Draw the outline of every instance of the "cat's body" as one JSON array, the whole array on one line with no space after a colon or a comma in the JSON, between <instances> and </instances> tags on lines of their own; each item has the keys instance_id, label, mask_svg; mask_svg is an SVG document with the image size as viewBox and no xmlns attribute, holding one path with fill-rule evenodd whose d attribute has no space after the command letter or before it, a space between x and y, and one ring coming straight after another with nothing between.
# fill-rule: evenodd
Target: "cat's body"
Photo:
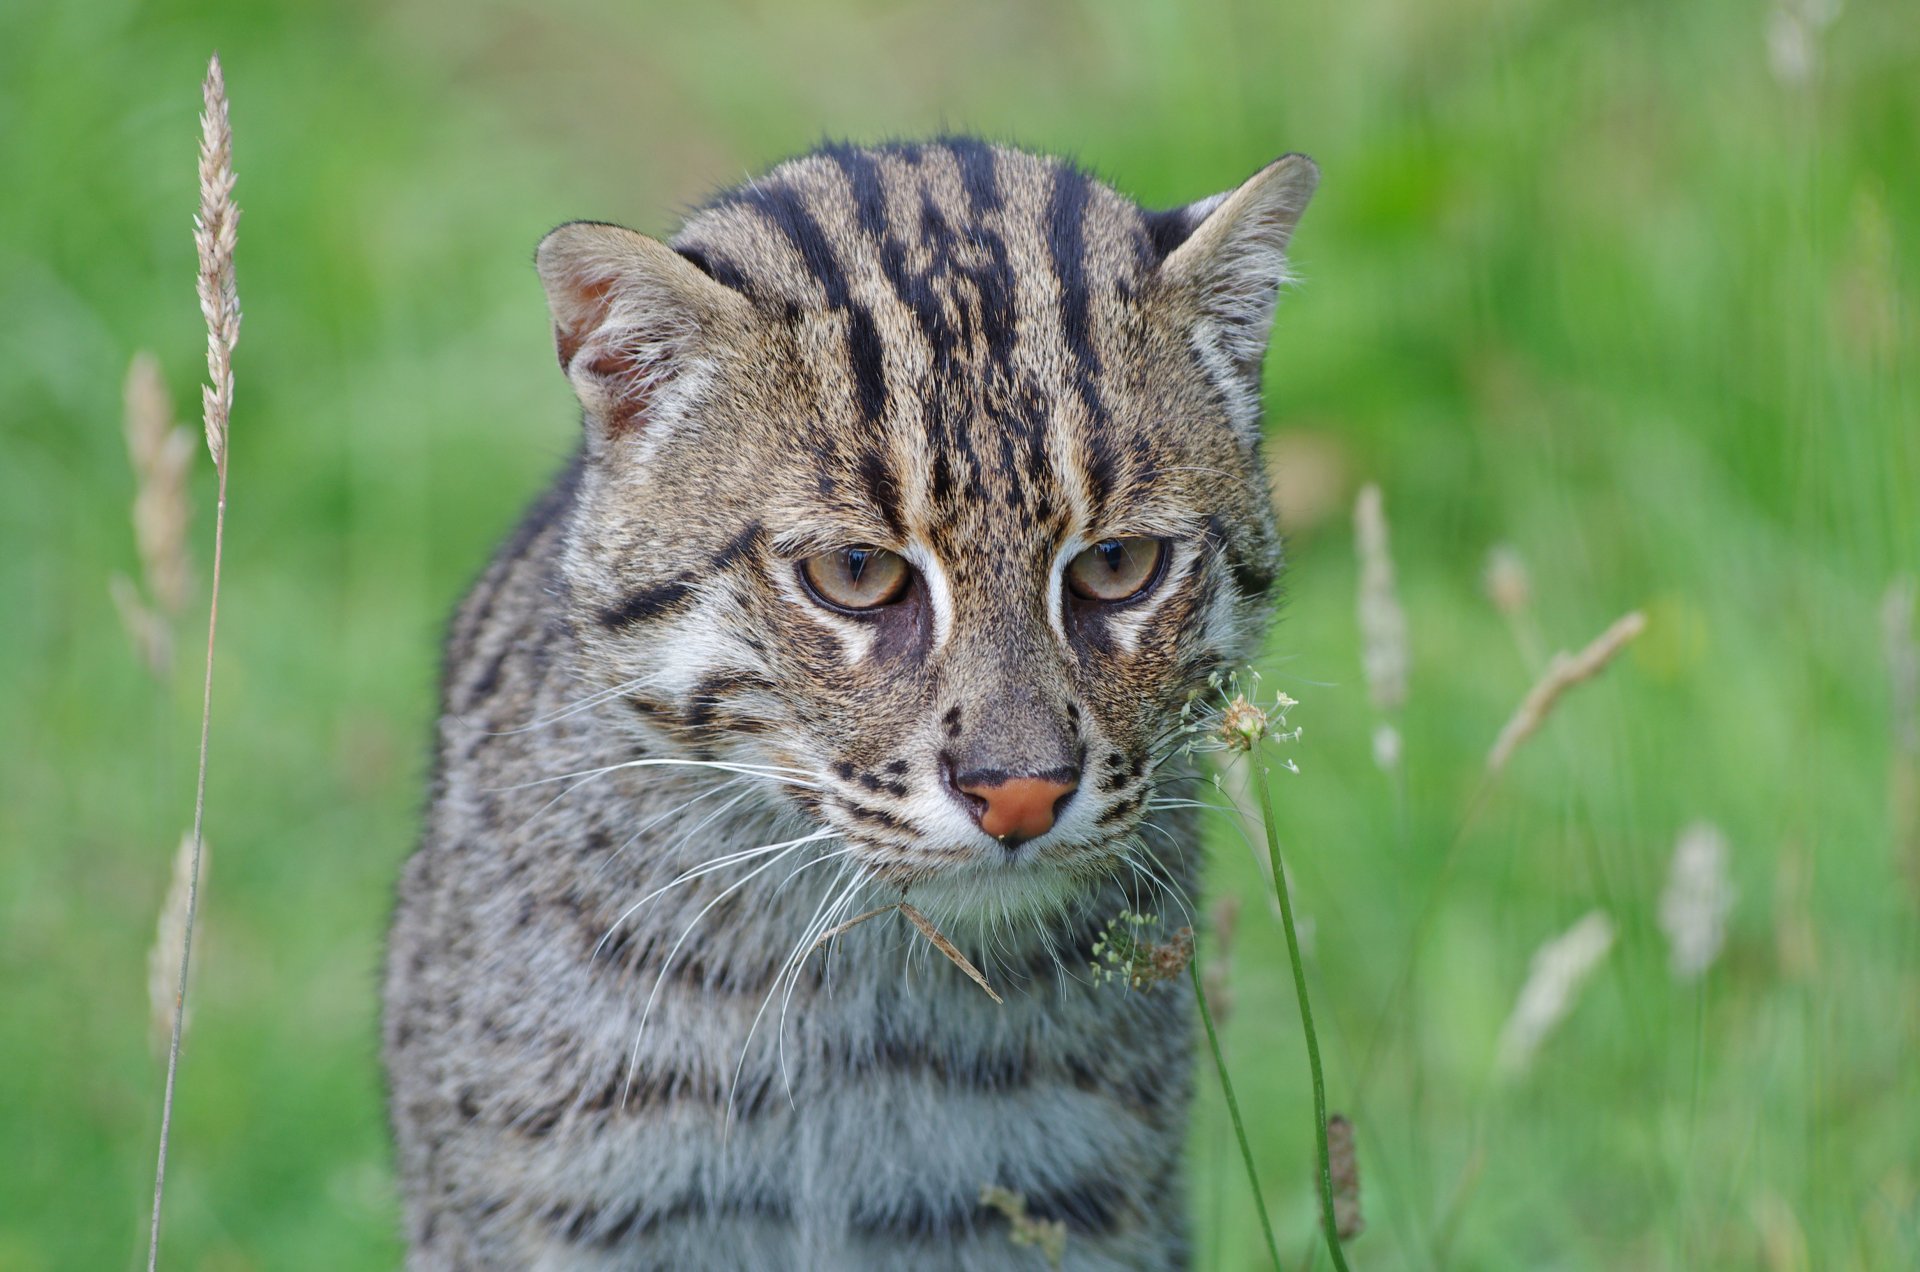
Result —
<instances>
[{"instance_id":1,"label":"cat's body","mask_svg":"<svg viewBox=\"0 0 1920 1272\"><path fill-rule=\"evenodd\" d=\"M414 1268L1002 1268L1038 1261L979 1200L985 1184L1022 1193L1032 1216L1066 1223L1068 1268L1168 1268L1185 1262L1179 1156L1190 1084L1190 995L1181 981L1131 993L1086 976L1095 934L1122 909L1156 908L1176 927L1195 863L1185 814L1151 802L1177 770L1168 726L1209 671L1250 653L1278 556L1257 453L1257 366L1289 231L1312 184L1311 164L1283 159L1223 199L1151 217L1070 167L975 141L835 151L785 165L698 213L669 248L612 227L564 226L541 249L560 353L587 410L583 452L460 607L448 646L438 764L425 838L404 877L389 959L385 1045ZM997 1005L893 912L813 945L837 921L903 899L927 912L1006 999Z\"/></svg>"}]
</instances>

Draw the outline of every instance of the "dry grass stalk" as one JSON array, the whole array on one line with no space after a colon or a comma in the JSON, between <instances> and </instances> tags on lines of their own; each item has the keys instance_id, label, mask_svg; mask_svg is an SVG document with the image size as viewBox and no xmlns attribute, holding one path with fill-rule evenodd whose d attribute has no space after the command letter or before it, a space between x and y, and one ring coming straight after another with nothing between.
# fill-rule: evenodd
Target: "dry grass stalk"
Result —
<instances>
[{"instance_id":1,"label":"dry grass stalk","mask_svg":"<svg viewBox=\"0 0 1920 1272\"><path fill-rule=\"evenodd\" d=\"M203 390L203 423L218 477L207 640L190 868L157 1157L148 1262L149 1272L156 1270L172 1112L191 963L192 941L202 855L212 680L223 547L228 467L227 441L233 392L232 353L240 322L234 263L238 209L233 203L232 140L223 75L217 55L211 59L203 90L202 134L199 169L201 204L194 228L199 260L199 299L209 332L208 361L211 386Z\"/></svg>"},{"instance_id":2,"label":"dry grass stalk","mask_svg":"<svg viewBox=\"0 0 1920 1272\"><path fill-rule=\"evenodd\" d=\"M1889 679L1892 742L1889 775L1889 810L1896 854L1916 897L1920 901L1920 640L1915 637L1915 611L1920 591L1912 577L1895 579L1888 587L1882 605L1883 644Z\"/></svg>"},{"instance_id":3,"label":"dry grass stalk","mask_svg":"<svg viewBox=\"0 0 1920 1272\"><path fill-rule=\"evenodd\" d=\"M1039 1220L1028 1214L1026 1197L1022 1194L996 1185L986 1185L981 1189L980 1206L997 1211L1008 1220L1012 1245L1036 1247L1054 1269L1061 1268L1064 1259L1067 1231L1064 1220Z\"/></svg>"},{"instance_id":4,"label":"dry grass stalk","mask_svg":"<svg viewBox=\"0 0 1920 1272\"><path fill-rule=\"evenodd\" d=\"M1531 578L1523 558L1512 545L1500 544L1490 550L1483 574L1483 586L1488 598L1507 623L1511 636L1529 668L1537 669L1542 660L1540 635L1533 617Z\"/></svg>"},{"instance_id":5,"label":"dry grass stalk","mask_svg":"<svg viewBox=\"0 0 1920 1272\"><path fill-rule=\"evenodd\" d=\"M183 610L190 590L190 567L186 541L190 518L187 484L193 449L190 433L173 421L170 399L157 362L150 353L141 352L132 359L125 384L123 426L130 464L137 483L131 518L141 565L141 587L117 574L110 581L110 594L137 653L156 676L163 676L172 665L172 623Z\"/></svg>"},{"instance_id":6,"label":"dry grass stalk","mask_svg":"<svg viewBox=\"0 0 1920 1272\"><path fill-rule=\"evenodd\" d=\"M1896 750L1911 756L1920 755L1920 642L1915 633L1915 611L1920 589L1912 578L1899 578L1890 584L1881 603L1884 651L1889 673L1891 717Z\"/></svg>"},{"instance_id":7,"label":"dry grass stalk","mask_svg":"<svg viewBox=\"0 0 1920 1272\"><path fill-rule=\"evenodd\" d=\"M1727 925L1736 895L1728 874L1729 846L1724 832L1704 820L1686 827L1677 841L1668 880L1660 902L1659 923L1669 942L1670 970L1679 981L1696 981L1714 962L1725 942Z\"/></svg>"},{"instance_id":8,"label":"dry grass stalk","mask_svg":"<svg viewBox=\"0 0 1920 1272\"><path fill-rule=\"evenodd\" d=\"M191 434L173 420L170 397L156 358L143 351L132 358L126 379L124 425L129 458L137 480L132 516L146 593L163 613L173 617L184 610L191 584L186 538L191 516L186 487L192 456Z\"/></svg>"},{"instance_id":9,"label":"dry grass stalk","mask_svg":"<svg viewBox=\"0 0 1920 1272\"><path fill-rule=\"evenodd\" d=\"M1282 430L1269 436L1265 448L1269 481L1282 531L1289 539L1311 530L1337 515L1345 504L1351 464L1348 451L1335 431Z\"/></svg>"},{"instance_id":10,"label":"dry grass stalk","mask_svg":"<svg viewBox=\"0 0 1920 1272\"><path fill-rule=\"evenodd\" d=\"M809 954L819 949L836 937L874 918L899 909L897 903L871 909L833 926L823 933L809 949Z\"/></svg>"},{"instance_id":11,"label":"dry grass stalk","mask_svg":"<svg viewBox=\"0 0 1920 1272\"><path fill-rule=\"evenodd\" d=\"M191 834L183 834L174 858L172 875L159 916L155 939L148 956L148 980L150 1011L150 1039L157 1054L165 1054L170 1038L174 1011L182 1011L182 1032L191 1021L178 990L177 975L186 938L188 898L192 885L194 840ZM207 852L202 844L200 872L203 878L207 867Z\"/></svg>"},{"instance_id":12,"label":"dry grass stalk","mask_svg":"<svg viewBox=\"0 0 1920 1272\"><path fill-rule=\"evenodd\" d=\"M137 585L124 575L117 572L109 577L109 594L128 638L141 662L157 677L163 677L172 663L173 640L171 626L160 613L145 603Z\"/></svg>"},{"instance_id":13,"label":"dry grass stalk","mask_svg":"<svg viewBox=\"0 0 1920 1272\"><path fill-rule=\"evenodd\" d=\"M1336 1236L1341 1242L1351 1241L1364 1231L1365 1225L1360 1206L1360 1185L1354 1129L1350 1120L1342 1114L1335 1114L1329 1118L1327 1129L1328 1160L1332 1180Z\"/></svg>"},{"instance_id":14,"label":"dry grass stalk","mask_svg":"<svg viewBox=\"0 0 1920 1272\"><path fill-rule=\"evenodd\" d=\"M921 933L929 942L967 975L997 1004L1004 1004L1004 1000L993 989L984 976L933 924L919 909L902 900L896 907Z\"/></svg>"},{"instance_id":15,"label":"dry grass stalk","mask_svg":"<svg viewBox=\"0 0 1920 1272\"><path fill-rule=\"evenodd\" d=\"M232 166L232 136L222 69L217 55L211 60L203 91L202 138L199 161L200 210L195 220L195 238L199 264L198 297L208 332L208 385L203 387L204 423L209 450L217 469L224 474L233 389L232 355L241 323L234 262L239 210L232 199L235 176Z\"/></svg>"},{"instance_id":16,"label":"dry grass stalk","mask_svg":"<svg viewBox=\"0 0 1920 1272\"><path fill-rule=\"evenodd\" d=\"M866 911L828 929L808 948L809 955L836 937L876 917L897 911L909 920L930 943L974 981L999 1005L1005 1001L992 988L983 975L935 926L920 910L905 901L901 901Z\"/></svg>"},{"instance_id":17,"label":"dry grass stalk","mask_svg":"<svg viewBox=\"0 0 1920 1272\"><path fill-rule=\"evenodd\" d=\"M1597 910L1588 913L1564 934L1543 944L1533 957L1529 975L1499 1039L1496 1064L1502 1074L1512 1076L1525 1072L1541 1044L1572 1008L1585 981L1604 959L1614 940L1614 928L1606 913Z\"/></svg>"},{"instance_id":18,"label":"dry grass stalk","mask_svg":"<svg viewBox=\"0 0 1920 1272\"><path fill-rule=\"evenodd\" d=\"M1499 774L1519 747L1540 728L1562 696L1571 688L1599 674L1622 648L1645 629L1645 617L1640 611L1632 611L1617 620L1598 637L1577 654L1555 653L1547 668L1501 731L1488 756L1487 767L1489 774Z\"/></svg>"},{"instance_id":19,"label":"dry grass stalk","mask_svg":"<svg viewBox=\"0 0 1920 1272\"><path fill-rule=\"evenodd\" d=\"M1408 691L1409 660L1407 622L1396 592L1387 521L1380 487L1371 483L1361 489L1355 504L1355 533L1361 573L1358 595L1358 620L1361 636L1363 669L1375 707L1382 711L1395 711L1404 706Z\"/></svg>"}]
</instances>

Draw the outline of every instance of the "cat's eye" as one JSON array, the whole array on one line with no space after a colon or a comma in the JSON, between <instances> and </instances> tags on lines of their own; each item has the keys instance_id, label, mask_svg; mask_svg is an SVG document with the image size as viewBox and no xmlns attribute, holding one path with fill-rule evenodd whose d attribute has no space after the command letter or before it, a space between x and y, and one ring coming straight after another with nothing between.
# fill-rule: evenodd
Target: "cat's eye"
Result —
<instances>
[{"instance_id":1,"label":"cat's eye","mask_svg":"<svg viewBox=\"0 0 1920 1272\"><path fill-rule=\"evenodd\" d=\"M808 587L817 599L834 608L851 611L871 610L901 599L911 580L911 569L901 556L885 549L867 546L855 546L823 553L801 562L800 572Z\"/></svg>"},{"instance_id":2,"label":"cat's eye","mask_svg":"<svg viewBox=\"0 0 1920 1272\"><path fill-rule=\"evenodd\" d=\"M1167 545L1161 540L1144 537L1125 537L1104 540L1076 555L1067 565L1065 575L1067 586L1076 597L1103 602L1121 602L1141 595L1158 580Z\"/></svg>"}]
</instances>

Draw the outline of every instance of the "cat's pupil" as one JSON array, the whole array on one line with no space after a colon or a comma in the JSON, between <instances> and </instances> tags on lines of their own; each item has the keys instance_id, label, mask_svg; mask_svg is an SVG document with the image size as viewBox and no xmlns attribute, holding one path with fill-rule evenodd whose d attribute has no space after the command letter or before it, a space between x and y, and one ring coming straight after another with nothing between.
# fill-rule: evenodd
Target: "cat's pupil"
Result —
<instances>
[{"instance_id":1,"label":"cat's pupil","mask_svg":"<svg viewBox=\"0 0 1920 1272\"><path fill-rule=\"evenodd\" d=\"M851 548L846 551L846 570L849 580L856 585L858 585L871 554L870 550L862 548Z\"/></svg>"},{"instance_id":2,"label":"cat's pupil","mask_svg":"<svg viewBox=\"0 0 1920 1272\"><path fill-rule=\"evenodd\" d=\"M1127 553L1124 545L1119 540L1107 540L1098 545L1098 550L1108 569L1117 574L1125 566Z\"/></svg>"}]
</instances>

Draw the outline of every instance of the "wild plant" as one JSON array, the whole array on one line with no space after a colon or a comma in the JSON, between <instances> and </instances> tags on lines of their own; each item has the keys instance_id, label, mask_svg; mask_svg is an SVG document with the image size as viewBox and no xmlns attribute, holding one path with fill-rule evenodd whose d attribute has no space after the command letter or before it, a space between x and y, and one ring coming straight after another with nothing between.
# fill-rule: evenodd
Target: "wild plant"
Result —
<instances>
[{"instance_id":1,"label":"wild plant","mask_svg":"<svg viewBox=\"0 0 1920 1272\"><path fill-rule=\"evenodd\" d=\"M194 223L199 270L197 292L208 335L207 359L210 384L203 388L203 424L217 482L207 641L190 857L187 865L184 912L179 919L179 967L175 987L149 1239L148 1272L157 1267L167 1161L182 1033L186 1016L188 983L204 845L205 802L215 641L217 626L228 474L228 436L234 384L232 357L241 321L235 274L235 246L239 211L233 200L232 134L222 68L217 55L211 59L203 87L199 165L200 207Z\"/></svg>"}]
</instances>

